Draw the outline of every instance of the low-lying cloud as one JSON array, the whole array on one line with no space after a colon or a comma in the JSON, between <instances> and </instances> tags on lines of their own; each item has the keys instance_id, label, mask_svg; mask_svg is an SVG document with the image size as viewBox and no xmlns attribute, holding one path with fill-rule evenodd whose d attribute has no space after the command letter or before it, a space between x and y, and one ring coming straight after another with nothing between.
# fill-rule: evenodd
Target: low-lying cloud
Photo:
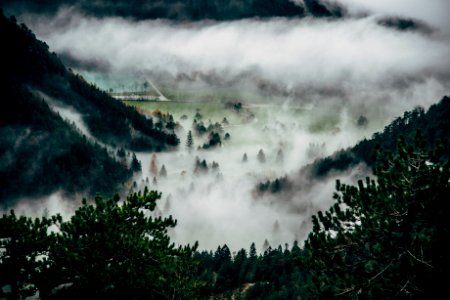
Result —
<instances>
[{"instance_id":1,"label":"low-lying cloud","mask_svg":"<svg viewBox=\"0 0 450 300\"><path fill-rule=\"evenodd\" d=\"M230 22L173 23L168 21L155 20L135 22L119 18L109 18L99 19L83 16L74 11L63 10L53 18L30 16L24 18L34 31L50 45L51 49L66 56L82 71L93 73L97 64L96 72L111 76L125 74L138 78L140 73L149 75L157 85L168 85L174 87L182 83L194 86L193 82L214 88L221 85L232 86L238 89L261 93L261 86L272 86L274 94L300 102L352 104L362 108L375 102L387 107L388 115L392 117L417 105L427 106L448 92L450 85L450 43L439 30L428 35L412 31L401 32L378 24L379 16L333 20L315 19L292 19L278 18L267 20L250 19ZM112 84L99 81L100 87L109 88ZM66 26L60 26L63 19Z\"/></svg>"},{"instance_id":2,"label":"low-lying cloud","mask_svg":"<svg viewBox=\"0 0 450 300\"><path fill-rule=\"evenodd\" d=\"M28 25L74 68L103 88L124 89L131 82L149 79L159 87L174 91L211 89L212 93L229 89L251 110L260 112L252 123L245 123L230 112L222 117L229 117L231 124L225 130L231 133L231 142L216 150L187 152L183 147L177 152L158 154L158 170L164 163L168 178L155 177L149 170L152 153L138 153L143 167L142 177L136 178L137 186L148 185L163 192L161 207L162 213L171 213L180 223L171 234L178 243L189 243L199 239L201 248L212 249L226 242L233 248L246 247L254 240L260 246L267 237L272 245L303 239L309 230L311 214L331 204L335 177L316 182L310 187L272 198L254 199L252 192L259 181L295 174L294 180L300 181L297 170L314 159L307 154L309 145L325 145L318 151L325 155L346 147L382 128L393 118L417 105L428 106L450 92L450 41L445 20L437 10L447 7L445 0L419 1L376 1L342 0L337 2L346 4L353 17L334 19L293 18L249 19L226 22L207 21L195 22L174 22L159 20L132 21L120 18L96 18L84 16L75 9L60 10L56 16L23 15L19 18ZM402 31L380 24L380 17L420 19L430 30L412 30ZM207 175L194 175L196 155L210 163L219 162L221 177L211 171ZM345 174L336 175L350 182L369 173L363 165ZM184 145L187 132L191 127L195 111L191 111L178 132ZM356 128L355 123L359 115L365 115L370 122L367 128ZM255 155L263 148L268 160L264 165L258 162ZM284 163L274 163L279 148L284 150ZM248 153L248 162L243 164L243 153ZM175 115L176 122L182 120L180 115ZM211 117L203 110L205 120ZM314 129L330 124L330 128ZM202 145L197 139L195 147Z\"/></svg>"}]
</instances>

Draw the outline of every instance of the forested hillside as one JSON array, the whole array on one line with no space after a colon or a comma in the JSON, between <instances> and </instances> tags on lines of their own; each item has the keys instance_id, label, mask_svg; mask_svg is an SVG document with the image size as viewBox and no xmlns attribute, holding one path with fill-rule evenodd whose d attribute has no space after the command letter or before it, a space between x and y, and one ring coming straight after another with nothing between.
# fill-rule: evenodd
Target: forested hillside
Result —
<instances>
[{"instance_id":1,"label":"forested hillside","mask_svg":"<svg viewBox=\"0 0 450 300\"><path fill-rule=\"evenodd\" d=\"M329 209L319 212L312 217L313 229L302 248L297 243L271 248L267 243L264 253L258 257L254 243L248 252L243 248L233 256L226 245L220 247L214 252L202 252L196 256L202 263L197 277L210 283L205 296L211 294L228 299L239 296L243 299L328 299L332 298L353 299L433 299L446 292L445 281L449 274L450 260L448 254L449 225L447 219L449 211L450 186L449 151L448 144L439 139L431 149L425 145L424 137L418 132L413 143L408 144L400 137L394 154L387 151L378 150L374 172L375 178L368 178L354 186L337 181L334 196L335 202Z\"/></svg>"},{"instance_id":2,"label":"forested hillside","mask_svg":"<svg viewBox=\"0 0 450 300\"><path fill-rule=\"evenodd\" d=\"M307 16L322 17L341 17L346 11L337 4L333 2L318 0L306 0L302 3L288 0L275 0L270 1L260 0L229 1L215 0L171 0L161 1L157 0L149 1L142 0L126 1L78 1L70 0L44 1L26 0L16 4L16 1L2 0L0 4L7 8L17 12L24 11L33 11L37 13L54 13L59 9L65 7L75 7L85 14L99 17L110 16L115 16L128 17L136 19L155 19L160 18L185 21L193 21L205 19L220 20L232 20L246 18L259 17L263 18L272 17L303 17Z\"/></svg>"},{"instance_id":3,"label":"forested hillside","mask_svg":"<svg viewBox=\"0 0 450 300\"><path fill-rule=\"evenodd\" d=\"M49 299L89 297L119 299L325 299L333 298L352 299L436 299L446 292L446 279L449 275L449 226L448 222L450 189L450 167L448 159L448 146L439 140L431 152L427 150L421 134L417 133L413 144L407 145L404 139L399 140L396 154L378 150L374 179L368 178L354 186L336 182L335 203L327 210L318 212L312 219L313 229L303 246L297 243L272 248L267 244L263 253L259 255L253 243L248 253L244 248L233 254L227 245L219 246L215 252L195 252L195 247L190 246L175 248L167 235L167 229L177 224L171 217L165 219L146 216L143 211L154 211L159 194L154 192L130 195L121 205L117 196L107 201L97 196L93 205L84 202L69 221L63 221L59 215L34 219L25 217L17 217L13 211L0 219L0 284L0 296L15 298L37 295L42 299Z\"/></svg>"},{"instance_id":4,"label":"forested hillside","mask_svg":"<svg viewBox=\"0 0 450 300\"><path fill-rule=\"evenodd\" d=\"M171 129L157 129L152 120L138 113L134 108L128 107L110 97L106 93L87 83L79 76L66 69L55 54L48 51L48 46L43 42L37 40L32 32L24 25L18 25L13 16L9 19L0 14L0 29L1 35L7 43L2 47L2 67L0 71L1 98L0 127L1 134L0 153L0 201L11 200L24 196L41 196L60 189L72 193L113 193L117 187L132 175L126 164L117 162L105 149L83 136L77 128L59 116L43 98L43 94L55 104L66 107L80 114L90 133L95 139L105 144L133 150L159 151L178 145L178 139Z\"/></svg>"},{"instance_id":5,"label":"forested hillside","mask_svg":"<svg viewBox=\"0 0 450 300\"><path fill-rule=\"evenodd\" d=\"M274 194L287 193L288 197L292 197L296 190L300 190L305 188L313 182L322 180L328 176L334 176L350 170L359 164L363 163L370 167L375 167L375 153L380 149L393 152L397 151L397 142L400 137L404 138L407 143L413 143L416 131L421 131L423 135L426 148L431 149L435 144L437 140L441 140L447 143L450 139L450 97L445 96L437 104L433 104L426 112L422 107L417 107L411 111L407 111L400 117L398 117L385 127L383 131L374 133L370 139L364 139L351 148L340 150L327 157L322 157L317 159L312 163L302 167L298 173L289 175L272 180L261 182L256 186L254 195L260 197L267 193ZM443 154L446 159L450 156L449 152Z\"/></svg>"},{"instance_id":6,"label":"forested hillside","mask_svg":"<svg viewBox=\"0 0 450 300\"><path fill-rule=\"evenodd\" d=\"M438 103L433 105L425 112L423 108L418 107L411 111L407 111L402 116L395 119L380 132L374 134L371 139L364 139L352 148L340 151L329 157L319 159L312 164L304 168L302 171L308 173L313 177L323 177L333 171L344 171L362 162L370 166L374 166L374 150L381 148L391 151L395 151L397 146L396 142L400 136L404 137L407 143L412 143L414 140L414 135L417 130L421 130L423 134L425 143L427 147L432 147L437 140L450 140L450 97L446 96L441 99Z\"/></svg>"}]
</instances>

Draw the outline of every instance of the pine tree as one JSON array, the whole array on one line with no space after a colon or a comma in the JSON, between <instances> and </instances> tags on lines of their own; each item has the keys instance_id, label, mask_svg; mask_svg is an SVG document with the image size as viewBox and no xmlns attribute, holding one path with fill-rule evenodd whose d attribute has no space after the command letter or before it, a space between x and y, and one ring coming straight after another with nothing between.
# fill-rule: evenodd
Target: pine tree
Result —
<instances>
[{"instance_id":1,"label":"pine tree","mask_svg":"<svg viewBox=\"0 0 450 300\"><path fill-rule=\"evenodd\" d=\"M133 153L132 158L131 166L131 170L134 172L141 172L142 169L140 161L138 160L135 154L136 153Z\"/></svg>"},{"instance_id":2,"label":"pine tree","mask_svg":"<svg viewBox=\"0 0 450 300\"><path fill-rule=\"evenodd\" d=\"M377 180L359 181L357 186L350 186L337 181L335 195L336 203L328 210L313 216L313 231L309 236L305 244L307 255L303 265L310 270L310 280L305 291L305 298L328 298L338 296L344 296L348 298L373 298L377 299L400 298L436 298L439 293L446 290L445 278L449 277L450 264L448 259L449 247L449 229L450 169L448 159L442 155L447 144L441 143L432 151L425 150L419 133L414 146L406 146L403 138L399 141L396 155L386 152L378 151L378 164L374 170Z\"/></svg>"},{"instance_id":3,"label":"pine tree","mask_svg":"<svg viewBox=\"0 0 450 300\"><path fill-rule=\"evenodd\" d=\"M12 299L23 299L38 292L39 298L76 299L84 298L111 299L195 299L199 283L192 277L195 267L193 256L197 246L176 247L170 240L166 230L175 226L177 222L171 218L153 218L144 213L155 211L159 193L146 190L142 193L131 194L122 203L117 195L107 200L99 196L95 197L95 203L91 204L84 200L81 207L77 209L71 219L64 221L60 215L35 219L23 217L17 218L13 212L0 218L0 239L2 251L0 251L0 286L11 285L11 291L0 290L1 296ZM58 228L57 232L49 230L53 227Z\"/></svg>"},{"instance_id":4,"label":"pine tree","mask_svg":"<svg viewBox=\"0 0 450 300\"><path fill-rule=\"evenodd\" d=\"M161 178L166 178L167 176L167 172L164 164L163 164L159 173Z\"/></svg>"},{"instance_id":5,"label":"pine tree","mask_svg":"<svg viewBox=\"0 0 450 300\"><path fill-rule=\"evenodd\" d=\"M264 163L266 162L266 158L264 153L262 149L260 149L257 155L257 158L260 163Z\"/></svg>"},{"instance_id":6,"label":"pine tree","mask_svg":"<svg viewBox=\"0 0 450 300\"><path fill-rule=\"evenodd\" d=\"M194 145L193 136L192 137L192 133L191 129L188 133L187 137L186 146L189 149L187 150L192 150L192 149Z\"/></svg>"}]
</instances>

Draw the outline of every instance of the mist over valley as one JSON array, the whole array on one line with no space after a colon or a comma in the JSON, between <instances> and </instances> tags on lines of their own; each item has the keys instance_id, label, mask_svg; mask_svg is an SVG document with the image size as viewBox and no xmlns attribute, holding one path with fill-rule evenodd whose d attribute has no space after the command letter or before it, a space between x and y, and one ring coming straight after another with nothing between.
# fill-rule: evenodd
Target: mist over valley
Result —
<instances>
[{"instance_id":1,"label":"mist over valley","mask_svg":"<svg viewBox=\"0 0 450 300\"><path fill-rule=\"evenodd\" d=\"M80 288L83 297L94 287L96 295L111 295L109 288L124 291L131 287L136 299L161 299L171 294L178 299L203 299L210 297L261 299L271 294L275 299L316 298L358 293L351 283L372 296L418 295L419 287L429 296L435 283L409 276L405 284L396 274L421 274L420 268L448 259L437 250L418 254L418 248L436 249L448 228L437 223L449 208L440 202L448 193L448 152L450 97L450 25L443 11L450 9L447 1L378 1L372 4L357 0L253 1L136 1L135 6L121 1L57 1L40 6L34 0L20 2L2 1L1 32L8 39L0 81L4 109L0 115L0 207L3 213L0 249L10 249L12 223L35 224L36 232L25 236L54 239L55 249L46 250L50 269L66 262L61 257L90 255L82 251L99 242L99 256L111 252L110 265L103 265L98 258L84 264L109 272L118 260L118 268L103 280L94 271L78 270L92 276L81 284L61 267L61 279L47 286L44 279L33 284L43 300ZM342 274L335 260L321 257L337 256L349 266L354 252L354 273L363 272L362 282ZM314 284L315 271L330 263L323 290ZM128 271L144 281L127 286L114 281ZM0 276L0 296L15 292L14 284ZM393 283L370 283L392 266ZM384 248L389 261L383 261L380 243L398 238L398 244ZM404 243L408 228L428 227ZM0 253L0 266L8 271L11 255ZM149 270L123 266L140 262L140 252ZM440 278L444 269L434 270L430 278ZM58 247L65 237L71 246ZM169 285L164 281L169 277L178 279ZM24 218L43 218L28 223ZM47 272L44 258L41 275ZM128 253L114 255L119 248ZM118 300L130 297L119 293ZM147 289L149 280L157 283ZM430 203L414 202L426 198Z\"/></svg>"}]
</instances>

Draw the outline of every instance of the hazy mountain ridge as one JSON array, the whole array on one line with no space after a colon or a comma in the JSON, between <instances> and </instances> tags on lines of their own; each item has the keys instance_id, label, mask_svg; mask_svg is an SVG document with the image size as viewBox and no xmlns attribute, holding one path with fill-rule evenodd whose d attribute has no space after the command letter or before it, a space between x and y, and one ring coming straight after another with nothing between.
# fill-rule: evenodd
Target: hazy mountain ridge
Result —
<instances>
[{"instance_id":1,"label":"hazy mountain ridge","mask_svg":"<svg viewBox=\"0 0 450 300\"><path fill-rule=\"evenodd\" d=\"M450 96L444 96L439 102L433 105L426 111L421 107L416 107L413 111L408 111L395 119L386 126L383 131L374 133L371 138L360 141L355 146L337 151L330 156L318 158L312 163L302 167L298 174L282 177L272 181L261 182L255 189L255 195L261 196L268 192L277 196L290 199L300 190L304 190L315 181L319 181L329 177L333 177L337 175L342 176L347 173L352 169L362 164L372 168L375 166L376 160L375 151L381 149L392 152L397 151L397 143L400 137L405 139L406 143L413 144L417 130L423 134L425 143L427 148L432 149L435 144L440 140L447 146L450 139ZM446 152L443 157L449 158L450 153Z\"/></svg>"},{"instance_id":2,"label":"hazy mountain ridge","mask_svg":"<svg viewBox=\"0 0 450 300\"><path fill-rule=\"evenodd\" d=\"M426 146L430 148L439 140L445 141L447 144L450 139L450 97L444 96L438 103L433 105L425 112L422 107L418 107L411 111L407 111L402 116L398 117L385 127L383 131L374 133L371 139L365 139L360 142L350 149L342 150L334 154L330 157L318 159L311 165L305 167L304 171L308 172L315 177L323 177L333 171L344 171L362 162L369 166L373 167L375 163L373 153L375 149L380 148L393 152L397 150L397 142L400 137L404 137L407 143L413 143L416 132L419 129L425 137Z\"/></svg>"},{"instance_id":3,"label":"hazy mountain ridge","mask_svg":"<svg viewBox=\"0 0 450 300\"><path fill-rule=\"evenodd\" d=\"M117 190L118 184L125 182L133 173L123 161L119 163L107 150L83 137L74 124L70 124L57 114L40 95L45 94L60 105L78 113L94 138L106 144L110 144L132 150L161 150L178 145L178 139L172 131L157 129L151 120L138 113L134 108L128 107L115 100L94 86L88 84L79 76L67 71L56 55L48 52L48 46L43 42L37 40L32 32L24 25L17 25L14 17L7 19L2 13L0 17L0 30L2 35L8 42L5 46L0 76L2 107L0 118L1 144L0 155L2 162L0 166L1 188L0 201L11 200L26 196L41 196L61 189L70 193L85 192L93 195L97 192L112 193Z\"/></svg>"},{"instance_id":4,"label":"hazy mountain ridge","mask_svg":"<svg viewBox=\"0 0 450 300\"><path fill-rule=\"evenodd\" d=\"M207 19L214 20L232 20L257 17L263 18L274 17L303 17L307 16L318 17L342 17L345 13L345 9L336 3L322 0L309 0L301 1L279 0L271 1L259 0L231 1L209 0L175 0L161 1L157 0L151 1L136 0L132 1L106 1L102 0L92 1L76 1L70 0L48 1L37 1L33 0L23 1L19 4L14 1L2 0L0 4L16 13L25 11L39 13L47 13L51 14L64 7L75 7L85 14L98 17L115 16L137 19L167 19L179 21L195 21Z\"/></svg>"}]
</instances>

